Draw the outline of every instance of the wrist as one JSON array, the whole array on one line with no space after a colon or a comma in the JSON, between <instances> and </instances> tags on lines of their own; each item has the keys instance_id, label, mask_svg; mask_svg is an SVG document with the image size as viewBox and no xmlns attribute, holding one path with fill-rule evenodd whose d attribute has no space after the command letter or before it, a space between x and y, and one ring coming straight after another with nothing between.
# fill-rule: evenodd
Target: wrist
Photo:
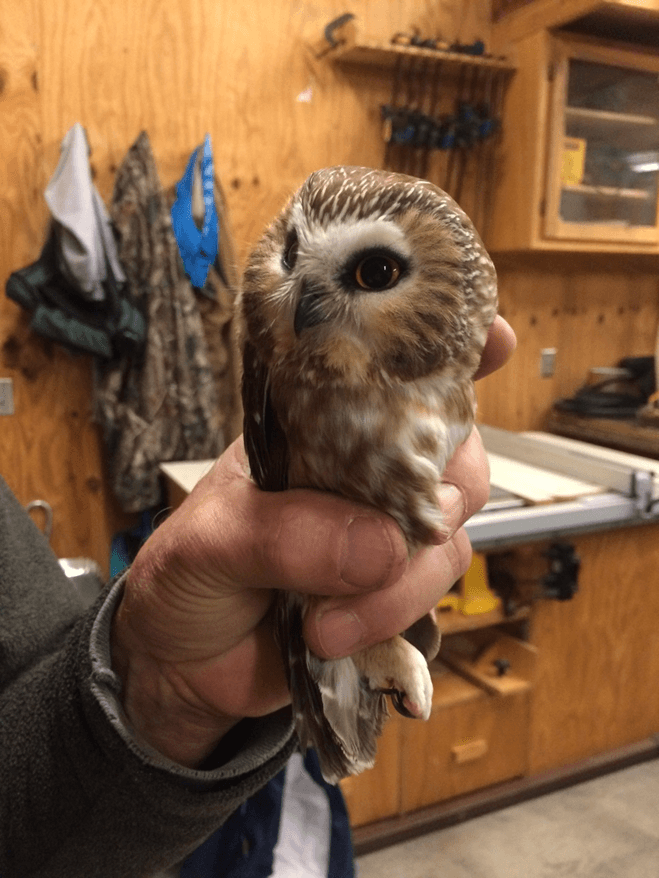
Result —
<instances>
[{"instance_id":1,"label":"wrist","mask_svg":"<svg viewBox=\"0 0 659 878\"><path fill-rule=\"evenodd\" d=\"M113 621L111 635L112 666L122 682L122 705L134 736L174 762L189 768L198 767L213 751L226 733L239 722L239 718L221 714L205 705L186 684L174 665L161 662L146 653L124 618L121 604Z\"/></svg>"}]
</instances>

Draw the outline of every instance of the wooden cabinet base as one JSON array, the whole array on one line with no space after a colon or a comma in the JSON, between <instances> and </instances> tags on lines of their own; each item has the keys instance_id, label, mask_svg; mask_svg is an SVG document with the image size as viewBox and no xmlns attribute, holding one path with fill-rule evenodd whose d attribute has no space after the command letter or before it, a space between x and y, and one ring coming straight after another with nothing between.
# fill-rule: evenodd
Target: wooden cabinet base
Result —
<instances>
[{"instance_id":1,"label":"wooden cabinet base","mask_svg":"<svg viewBox=\"0 0 659 878\"><path fill-rule=\"evenodd\" d=\"M610 772L659 757L659 735L632 745L555 770L530 777L518 778L448 800L407 814L403 814L353 829L353 840L356 856L362 855L432 831L460 823L466 820L603 775Z\"/></svg>"}]
</instances>

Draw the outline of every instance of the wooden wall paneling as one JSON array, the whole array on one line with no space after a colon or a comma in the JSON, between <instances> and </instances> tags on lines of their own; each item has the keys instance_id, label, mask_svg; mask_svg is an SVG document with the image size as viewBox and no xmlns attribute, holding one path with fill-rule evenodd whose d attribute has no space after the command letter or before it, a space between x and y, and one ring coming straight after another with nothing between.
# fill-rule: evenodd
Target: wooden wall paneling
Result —
<instances>
[{"instance_id":1,"label":"wooden wall paneling","mask_svg":"<svg viewBox=\"0 0 659 878\"><path fill-rule=\"evenodd\" d=\"M538 673L532 700L531 722L530 771L535 773L565 765L659 733L659 703L654 696L654 681L659 673L659 640L656 636L656 625L659 618L659 545L655 526L646 526L580 537L572 541L582 562L579 578L579 591L573 600L563 603L547 601L536 604L532 617L531 641L538 649Z\"/></svg>"},{"instance_id":2,"label":"wooden wall paneling","mask_svg":"<svg viewBox=\"0 0 659 878\"><path fill-rule=\"evenodd\" d=\"M41 175L42 136L40 115L41 103L39 92L39 32L37 0L26 1L4 10L0 24L0 111L2 119L0 130L0 144L3 160L0 164L0 220L3 228L0 237L0 267L31 256L34 251L34 239L40 235L45 212L41 192ZM5 319L13 322L14 316L10 310ZM0 314L4 319L5 313L3 308Z\"/></svg>"},{"instance_id":3,"label":"wooden wall paneling","mask_svg":"<svg viewBox=\"0 0 659 878\"><path fill-rule=\"evenodd\" d=\"M3 14L0 30L0 150L3 160L0 164L0 254L1 282L3 286L10 269L35 256L34 242L41 232L43 213L39 173L41 150L40 100L38 92L38 20L36 0L12 8L11 14ZM0 452L2 456L2 472L16 490L23 486L18 484L21 460L18 417L0 417ZM4 293L0 299L0 334L4 346L20 318L19 308L4 298ZM22 388L21 373L7 361L3 354L2 374L14 381L15 408L20 411Z\"/></svg>"},{"instance_id":4,"label":"wooden wall paneling","mask_svg":"<svg viewBox=\"0 0 659 878\"><path fill-rule=\"evenodd\" d=\"M584 382L590 367L615 365L623 356L653 354L658 316L659 294L656 278L649 274L616 271L614 262L610 270L565 275L564 302L561 332L561 346L574 354L570 357L557 357L557 389L562 393L571 392Z\"/></svg>"},{"instance_id":5,"label":"wooden wall paneling","mask_svg":"<svg viewBox=\"0 0 659 878\"><path fill-rule=\"evenodd\" d=\"M502 370L478 383L479 417L482 422L514 430L541 429L554 400L571 395L586 381L591 367L614 365L625 356L639 356L653 353L659 318L659 284L655 274L638 268L623 270L611 256L608 260L609 270L604 270L600 262L590 271L582 262L579 268L570 267L568 259L559 256L553 259L554 268L538 268L525 262L518 267L507 266L499 269L500 311L515 329L518 339L518 348L510 363ZM556 347L556 370L553 378L541 378L539 370L541 348Z\"/></svg>"},{"instance_id":6,"label":"wooden wall paneling","mask_svg":"<svg viewBox=\"0 0 659 878\"><path fill-rule=\"evenodd\" d=\"M329 0L312 4L212 2L103 0L33 0L7 9L2 22L3 113L0 209L4 226L0 250L0 286L12 270L38 256L48 216L41 193L57 161L61 139L73 122L82 121L89 135L96 182L104 198L110 197L116 167L141 129L149 130L164 186L179 178L189 153L208 130L213 139L217 171L224 185L240 258L291 192L312 169L334 162L380 165L384 150L380 132L379 105L390 97L391 73L335 65L310 53L307 38L337 13ZM592 365L609 365L626 354L647 353L659 316L654 271L630 273L584 264L576 272L561 260L543 266L526 263L500 268L501 309L519 334L519 348L511 364L479 384L480 414L484 422L514 429L539 428L554 397L574 393ZM15 305L0 298L1 344L5 344L2 369L16 381L17 414L1 422L0 469L10 472L23 500L53 489L53 474L44 479L34 449L66 420L84 425L59 445L57 484L75 485L85 502L71 488L61 491L62 517L80 518L77 535L63 536L58 551L84 552L89 519L87 502L92 503L99 529L90 552L104 554L109 534L100 535L117 516L103 476L101 446L91 421L89 362L73 359L33 337ZM386 42L395 31L415 28L468 42L480 36L488 40L487 4L386 2L375 5L362 0L353 7L364 33ZM557 346L557 371L553 379L538 378L539 349ZM95 500L86 486L101 479L102 486ZM61 408L47 412L51 398ZM36 367L39 376L25 389Z\"/></svg>"},{"instance_id":7,"label":"wooden wall paneling","mask_svg":"<svg viewBox=\"0 0 659 878\"><path fill-rule=\"evenodd\" d=\"M29 330L27 316L3 295L0 299L0 367L2 375L14 381L15 415L0 418L0 471L23 504L38 498L47 500L54 509L53 549L60 555L91 555L107 569L109 520L105 502L104 478L96 431L89 418L90 383L89 364L86 358L72 359L67 353L35 337ZM4 157L0 172L0 284L3 288L9 272L36 259L43 241L48 216L42 192L49 175L44 157L43 106L41 67L41 26L38 2L25 2L4 10L0 36L1 75L0 108L3 122L0 132L0 151Z\"/></svg>"},{"instance_id":8,"label":"wooden wall paneling","mask_svg":"<svg viewBox=\"0 0 659 878\"><path fill-rule=\"evenodd\" d=\"M208 131L213 140L217 171L224 185L240 258L292 191L313 168L334 163L380 164L383 155L378 108L391 92L388 76L365 71L345 71L311 55L304 39L309 26L318 31L337 14L336 4L327 0L312 3L230 2L218 4L209 0L148 0L137 5L129 0L27 0L5 7L0 25L0 105L2 113L0 187L0 288L11 271L35 259L43 243L48 215L42 192L57 163L62 137L79 120L87 130L96 185L104 198L110 198L116 168L142 128L148 130L165 187L179 179L191 151ZM102 445L91 419L91 364L87 358L76 359L34 336L19 309L0 295L1 372L15 381L16 415L0 421L0 469L24 503L41 495L55 506L55 547L59 554L89 554L106 566L110 535L123 522L104 478ZM365 32L386 42L394 32L414 27L466 42L488 34L488 4L449 2L441 4L391 0L377 4L359 0L352 6Z\"/></svg>"},{"instance_id":9,"label":"wooden wall paneling","mask_svg":"<svg viewBox=\"0 0 659 878\"><path fill-rule=\"evenodd\" d=\"M479 419L485 423L513 430L540 428L546 411L554 398L555 388L551 380L541 378L539 371L540 349L547 347L558 347L562 301L561 277L551 272L528 269L522 271L499 271L500 311L513 327L518 339L518 347L513 357L505 368L478 383Z\"/></svg>"}]
</instances>

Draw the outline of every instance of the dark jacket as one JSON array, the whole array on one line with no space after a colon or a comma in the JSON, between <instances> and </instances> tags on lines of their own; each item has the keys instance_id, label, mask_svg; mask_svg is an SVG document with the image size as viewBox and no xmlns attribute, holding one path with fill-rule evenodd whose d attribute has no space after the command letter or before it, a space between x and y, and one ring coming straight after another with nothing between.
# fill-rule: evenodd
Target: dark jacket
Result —
<instances>
[{"instance_id":1,"label":"dark jacket","mask_svg":"<svg viewBox=\"0 0 659 878\"><path fill-rule=\"evenodd\" d=\"M109 632L112 615L122 592L121 580L107 588L93 609L84 611L48 545L0 477L0 878L90 878L150 878L158 871L181 861L285 765L295 747L289 708L259 720L244 720L224 739L208 771L187 770L138 745L123 721L119 700L119 682L110 665Z\"/></svg>"}]
</instances>

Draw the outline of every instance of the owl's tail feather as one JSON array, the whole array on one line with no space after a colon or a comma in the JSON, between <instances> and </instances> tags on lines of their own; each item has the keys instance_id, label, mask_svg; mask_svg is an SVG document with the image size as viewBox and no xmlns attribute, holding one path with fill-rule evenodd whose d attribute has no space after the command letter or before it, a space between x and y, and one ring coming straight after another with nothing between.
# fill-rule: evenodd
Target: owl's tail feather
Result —
<instances>
[{"instance_id":1,"label":"owl's tail feather","mask_svg":"<svg viewBox=\"0 0 659 878\"><path fill-rule=\"evenodd\" d=\"M351 658L325 661L313 656L307 648L302 635L304 610L303 598L292 593L278 592L275 609L275 627L291 694L296 731L303 751L312 746L317 752L322 773L327 782L336 783L341 779L370 767L374 764L378 738L382 731L388 712L384 695L370 688L361 678Z\"/></svg>"}]
</instances>

